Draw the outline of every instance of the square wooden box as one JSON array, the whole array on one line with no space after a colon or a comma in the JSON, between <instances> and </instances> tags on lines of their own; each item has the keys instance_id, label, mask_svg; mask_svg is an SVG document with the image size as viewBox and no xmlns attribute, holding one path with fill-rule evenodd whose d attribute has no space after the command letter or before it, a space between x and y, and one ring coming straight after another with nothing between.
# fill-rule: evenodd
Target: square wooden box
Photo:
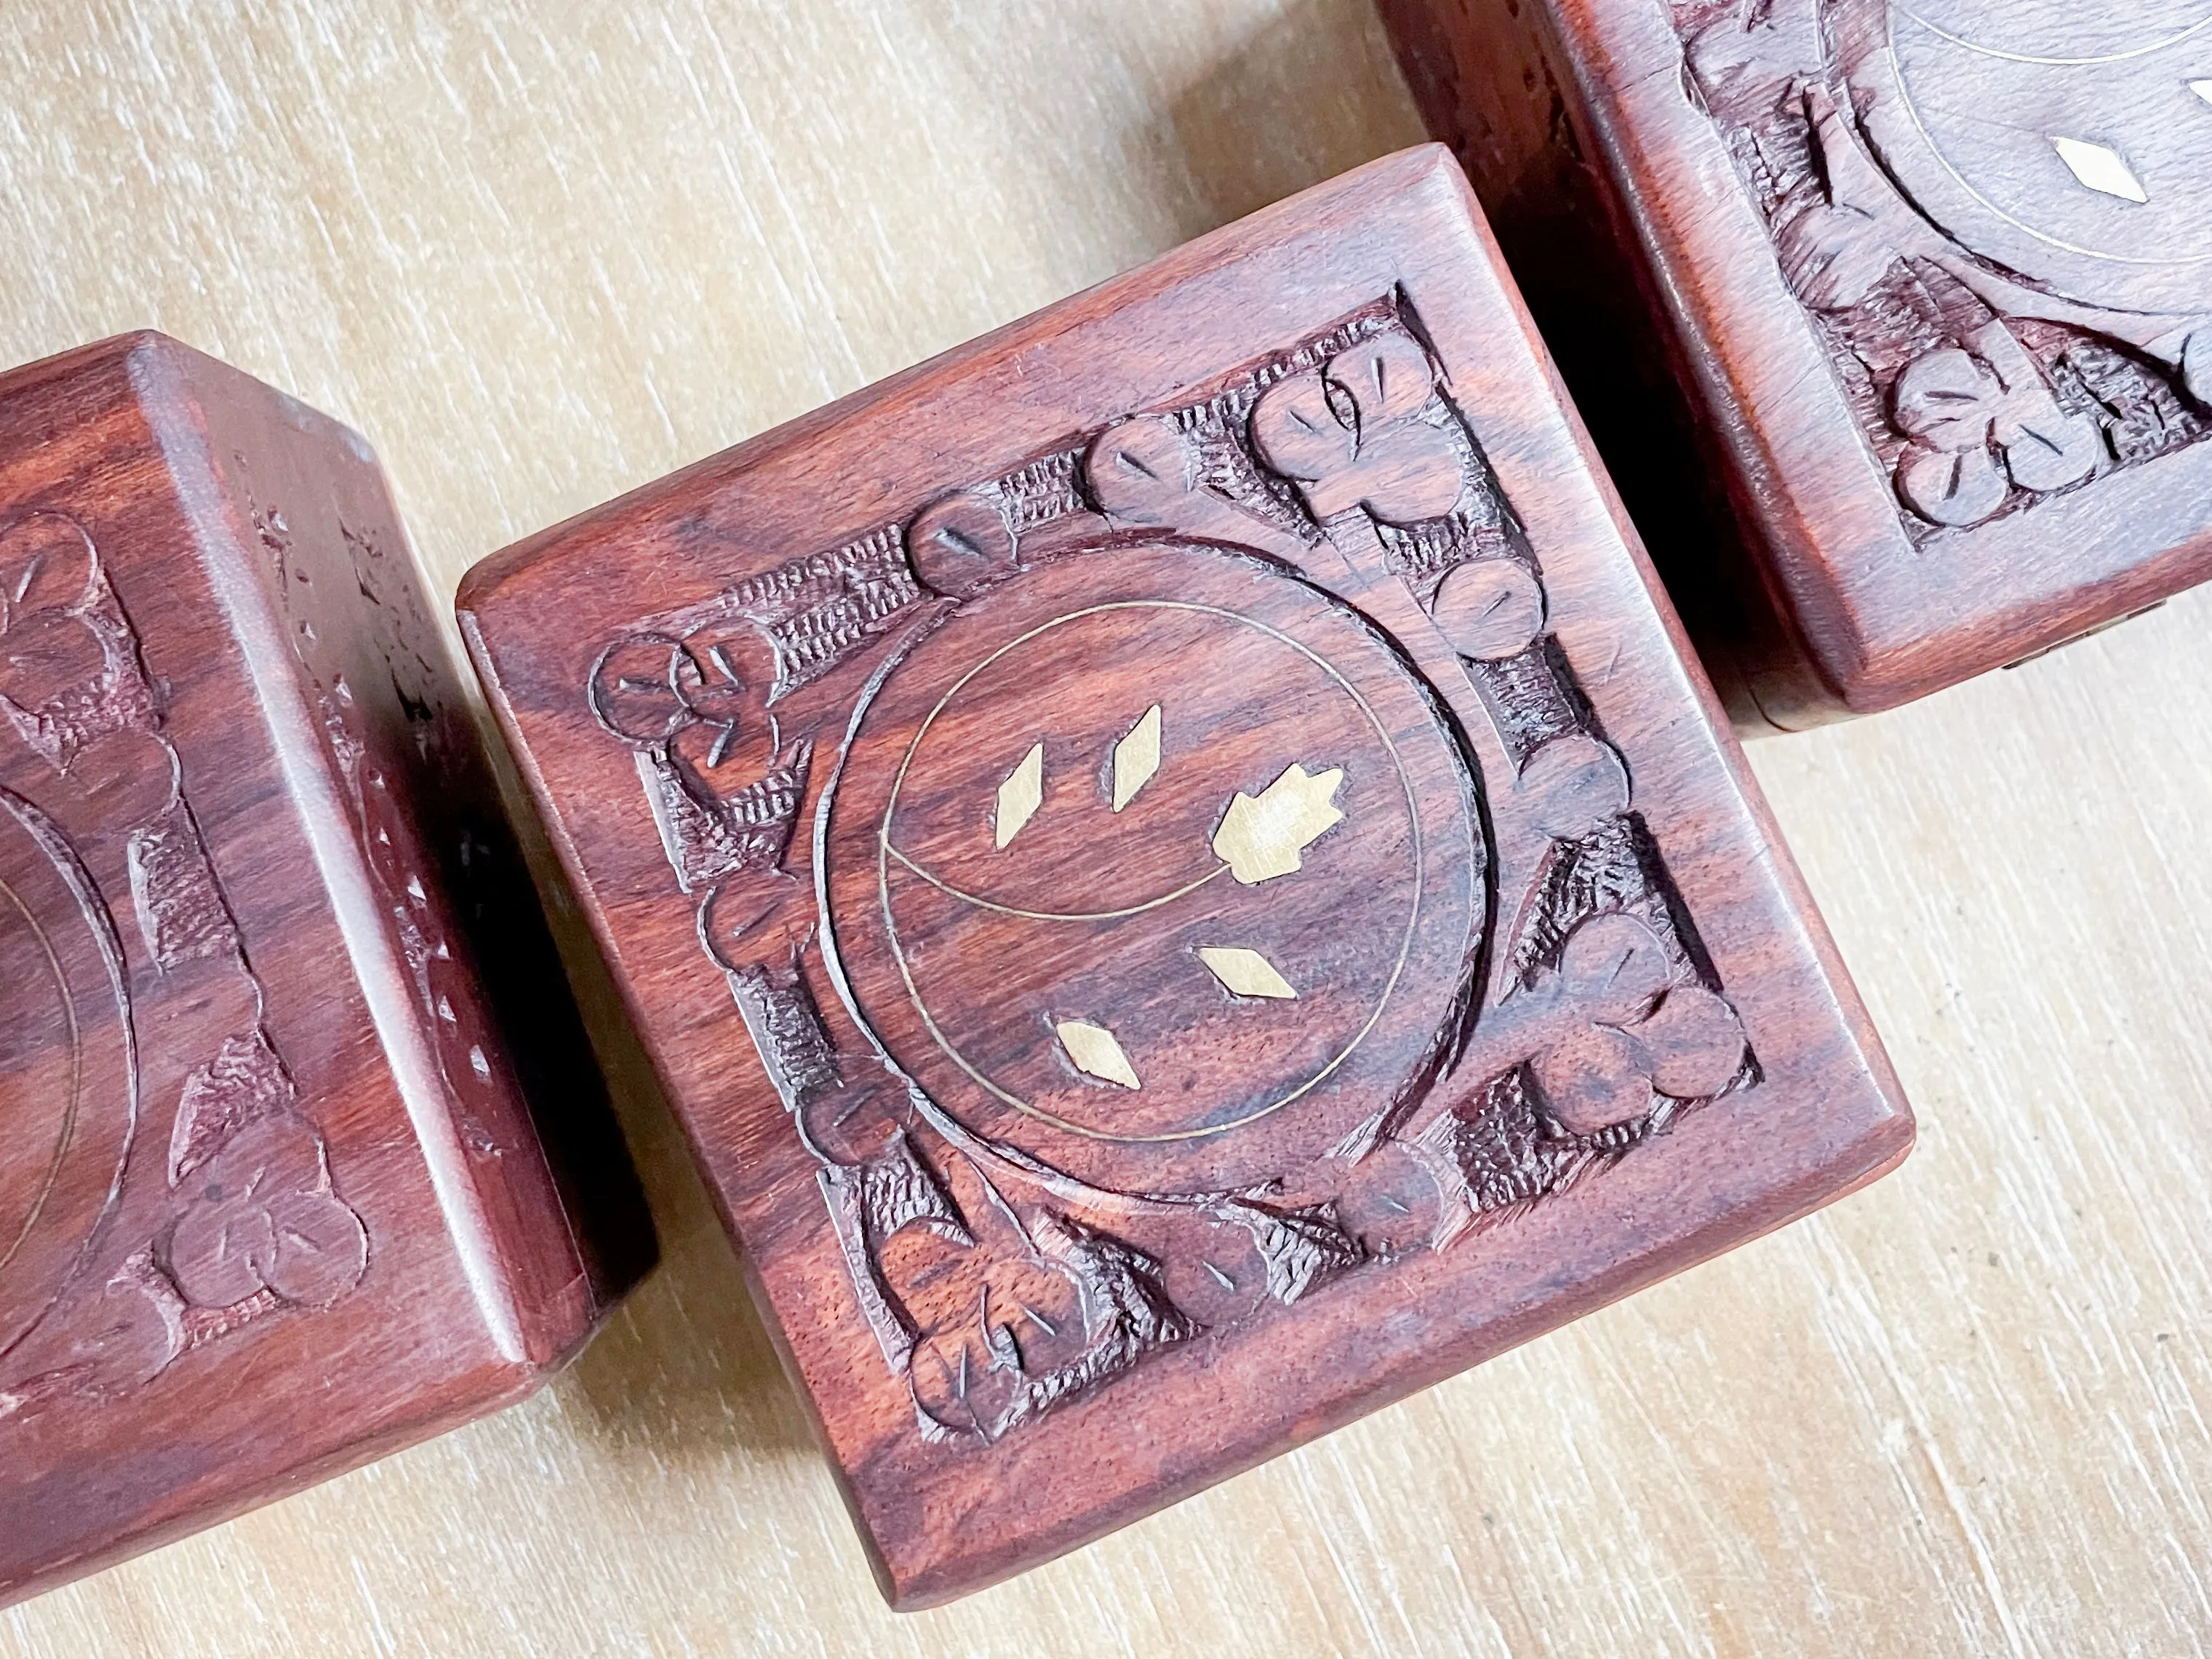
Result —
<instances>
[{"instance_id":1,"label":"square wooden box","mask_svg":"<svg viewBox=\"0 0 2212 1659\"><path fill-rule=\"evenodd\" d=\"M1645 537L1741 717L1791 726L1887 708L2030 656L2159 602L2212 571L2212 70L2200 32L2160 0L2100 6L1984 0L1382 0L1431 130L1457 150Z\"/></svg>"},{"instance_id":2,"label":"square wooden box","mask_svg":"<svg viewBox=\"0 0 2212 1659\"><path fill-rule=\"evenodd\" d=\"M108 341L0 377L0 1601L28 1595L516 1400L563 1360L653 1258L652 1232L452 665L372 454L356 434L245 375L150 333Z\"/></svg>"},{"instance_id":3,"label":"square wooden box","mask_svg":"<svg viewBox=\"0 0 2212 1659\"><path fill-rule=\"evenodd\" d=\"M1655 582L1560 396L1453 161L1435 145L1384 160L517 546L471 573L459 602L471 650L820 1425L895 1603L925 1606L1035 1564L1836 1196L1901 1158L1911 1128L1883 1057Z\"/></svg>"}]
</instances>

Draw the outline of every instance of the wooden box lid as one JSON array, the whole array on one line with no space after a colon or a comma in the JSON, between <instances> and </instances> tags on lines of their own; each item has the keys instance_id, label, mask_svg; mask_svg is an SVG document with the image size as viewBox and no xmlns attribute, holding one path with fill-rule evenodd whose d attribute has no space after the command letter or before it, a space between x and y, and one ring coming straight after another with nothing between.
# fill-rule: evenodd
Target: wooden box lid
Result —
<instances>
[{"instance_id":1,"label":"wooden box lid","mask_svg":"<svg viewBox=\"0 0 2212 1659\"><path fill-rule=\"evenodd\" d=\"M1560 394L1455 165L1435 146L1388 158L509 550L464 583L463 629L718 1200L744 1252L896 1604L920 1607L1030 1565L1826 1200L1895 1164L1912 1133L1893 1077L1674 622Z\"/></svg>"}]
</instances>

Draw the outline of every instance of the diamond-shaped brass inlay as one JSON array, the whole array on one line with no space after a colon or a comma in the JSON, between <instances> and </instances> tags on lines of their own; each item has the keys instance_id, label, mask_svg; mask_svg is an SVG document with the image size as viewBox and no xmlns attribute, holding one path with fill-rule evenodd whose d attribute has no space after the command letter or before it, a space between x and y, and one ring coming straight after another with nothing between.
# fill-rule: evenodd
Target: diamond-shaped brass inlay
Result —
<instances>
[{"instance_id":1,"label":"diamond-shaped brass inlay","mask_svg":"<svg viewBox=\"0 0 2212 1659\"><path fill-rule=\"evenodd\" d=\"M1081 1021L1066 1020L1055 1022L1054 1030L1073 1063L1086 1075L1133 1090L1142 1087L1137 1075L1113 1033L1102 1026Z\"/></svg>"},{"instance_id":2,"label":"diamond-shaped brass inlay","mask_svg":"<svg viewBox=\"0 0 2212 1659\"><path fill-rule=\"evenodd\" d=\"M1239 996L1280 1000L1296 1000L1297 992L1262 954L1247 947L1200 947L1198 953L1206 968L1228 991Z\"/></svg>"},{"instance_id":3,"label":"diamond-shaped brass inlay","mask_svg":"<svg viewBox=\"0 0 2212 1659\"><path fill-rule=\"evenodd\" d=\"M1161 761L1162 708L1157 703L1152 706L1132 730L1114 745L1112 752L1112 809L1119 813L1158 772Z\"/></svg>"},{"instance_id":4,"label":"diamond-shaped brass inlay","mask_svg":"<svg viewBox=\"0 0 2212 1659\"><path fill-rule=\"evenodd\" d=\"M1006 847L1037 811L1042 801L1043 744L1035 744L1015 769L998 787L994 829L994 844L999 849Z\"/></svg>"}]
</instances>

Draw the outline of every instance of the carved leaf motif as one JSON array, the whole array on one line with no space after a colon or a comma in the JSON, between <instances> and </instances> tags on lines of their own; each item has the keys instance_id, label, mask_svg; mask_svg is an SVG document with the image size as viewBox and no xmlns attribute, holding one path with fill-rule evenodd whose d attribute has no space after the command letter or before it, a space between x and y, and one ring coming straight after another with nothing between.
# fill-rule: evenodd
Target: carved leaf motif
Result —
<instances>
[{"instance_id":1,"label":"carved leaf motif","mask_svg":"<svg viewBox=\"0 0 2212 1659\"><path fill-rule=\"evenodd\" d=\"M1804 301L1820 310L1845 311L1864 301L1902 258L1875 217L1856 208L1814 202L1783 225L1778 232L1778 251L1785 279Z\"/></svg>"},{"instance_id":2,"label":"carved leaf motif","mask_svg":"<svg viewBox=\"0 0 2212 1659\"><path fill-rule=\"evenodd\" d=\"M1710 111L1732 119L1753 118L1771 111L1797 81L1819 72L1822 60L1818 21L1814 7L1804 0L1778 0L1769 6L1746 0L1729 15L1708 26L1690 40L1686 54L1690 70Z\"/></svg>"}]
</instances>

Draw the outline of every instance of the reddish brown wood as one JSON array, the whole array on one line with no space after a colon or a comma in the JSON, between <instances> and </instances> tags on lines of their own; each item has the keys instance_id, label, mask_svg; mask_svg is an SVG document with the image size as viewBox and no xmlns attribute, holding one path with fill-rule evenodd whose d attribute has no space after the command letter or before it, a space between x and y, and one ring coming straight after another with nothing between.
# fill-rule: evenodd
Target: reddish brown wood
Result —
<instances>
[{"instance_id":1,"label":"reddish brown wood","mask_svg":"<svg viewBox=\"0 0 2212 1659\"><path fill-rule=\"evenodd\" d=\"M2158 602L2212 572L2212 253L2206 234L2212 119L2198 29L2163 0L2086 7L2009 0L1382 0L1431 130L1457 149L1653 551L1744 718L1793 726L1893 706L2046 649Z\"/></svg>"},{"instance_id":2,"label":"reddish brown wood","mask_svg":"<svg viewBox=\"0 0 2212 1659\"><path fill-rule=\"evenodd\" d=\"M938 1601L1034 1564L1822 1202L1893 1164L1911 1137L1891 1074L1654 580L1592 465L1448 154L1435 146L1388 159L528 542L473 572L461 597L465 631L727 1220L741 1243L898 1605Z\"/></svg>"},{"instance_id":3,"label":"reddish brown wood","mask_svg":"<svg viewBox=\"0 0 2212 1659\"><path fill-rule=\"evenodd\" d=\"M356 434L286 397L159 335L107 341L0 377L0 1601L30 1594L511 1402L561 1363L652 1258L652 1233L470 717L373 455Z\"/></svg>"}]
</instances>

